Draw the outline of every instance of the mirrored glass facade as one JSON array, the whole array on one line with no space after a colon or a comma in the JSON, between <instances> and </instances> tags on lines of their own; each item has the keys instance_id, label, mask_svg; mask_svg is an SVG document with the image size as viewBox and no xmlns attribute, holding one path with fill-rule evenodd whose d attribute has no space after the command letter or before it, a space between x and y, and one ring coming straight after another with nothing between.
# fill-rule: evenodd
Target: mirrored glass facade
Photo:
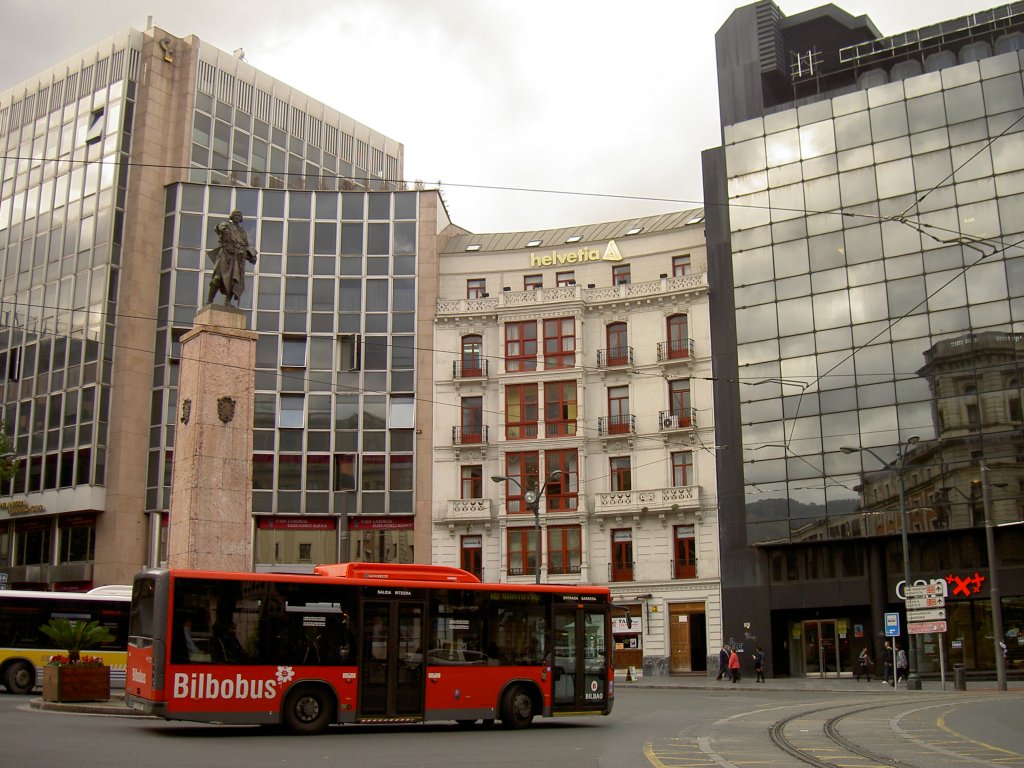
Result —
<instances>
[{"instance_id":1,"label":"mirrored glass facade","mask_svg":"<svg viewBox=\"0 0 1024 768\"><path fill-rule=\"evenodd\" d=\"M1024 450L1021 434L1021 383L1024 372L1024 111L1020 58L1012 53L778 112L729 128L725 150L728 167L748 540L753 543L858 537L889 533L899 528L897 482L881 472L902 455L912 526L917 531L972 526L970 484L980 459L999 469L1000 479L1018 485L1024 473L1016 464ZM993 506L997 523L1020 519L1021 501L1010 497Z\"/></svg>"},{"instance_id":2,"label":"mirrored glass facade","mask_svg":"<svg viewBox=\"0 0 1024 768\"><path fill-rule=\"evenodd\" d=\"M997 528L995 548L986 547L986 512L995 526L1024 521L1024 438L1021 403L1024 368L1024 87L1024 14L1009 6L883 39L868 20L829 5L787 19L773 3L763 2L737 9L717 35L724 146L704 154L708 215L709 274L716 367L720 456L723 610L726 633L744 630L772 639L770 667L778 674L851 674L855 648L867 644L879 654L884 612L904 609L904 582L940 582L955 604L943 633L957 640L969 668L992 669L995 661L989 582L996 568L1013 584L1019 564L1012 554L1024 544L1016 527ZM915 641L916 670L934 674L939 666L937 629ZM1006 637L1020 634L1019 589L1003 597ZM977 591L953 595L959 583L978 574ZM751 39L775 44L744 48Z\"/></svg>"}]
</instances>

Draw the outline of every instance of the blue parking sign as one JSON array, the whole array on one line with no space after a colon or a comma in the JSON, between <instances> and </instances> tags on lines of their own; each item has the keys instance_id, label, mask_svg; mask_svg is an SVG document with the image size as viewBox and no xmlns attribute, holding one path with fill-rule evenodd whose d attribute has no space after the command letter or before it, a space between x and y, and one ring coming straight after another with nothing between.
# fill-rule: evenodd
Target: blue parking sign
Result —
<instances>
[{"instance_id":1,"label":"blue parking sign","mask_svg":"<svg viewBox=\"0 0 1024 768\"><path fill-rule=\"evenodd\" d=\"M887 637L896 637L900 636L900 619L898 613L885 613L885 633Z\"/></svg>"}]
</instances>

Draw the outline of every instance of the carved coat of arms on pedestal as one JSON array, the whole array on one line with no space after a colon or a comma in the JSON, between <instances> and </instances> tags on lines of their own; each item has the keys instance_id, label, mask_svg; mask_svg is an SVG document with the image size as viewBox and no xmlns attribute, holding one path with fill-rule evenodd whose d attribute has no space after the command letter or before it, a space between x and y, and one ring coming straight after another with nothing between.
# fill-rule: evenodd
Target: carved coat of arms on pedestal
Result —
<instances>
[{"instance_id":1,"label":"carved coat of arms on pedestal","mask_svg":"<svg viewBox=\"0 0 1024 768\"><path fill-rule=\"evenodd\" d=\"M229 396L225 396L218 399L217 404L217 411L219 419L226 425L233 420L236 406L236 400Z\"/></svg>"}]
</instances>

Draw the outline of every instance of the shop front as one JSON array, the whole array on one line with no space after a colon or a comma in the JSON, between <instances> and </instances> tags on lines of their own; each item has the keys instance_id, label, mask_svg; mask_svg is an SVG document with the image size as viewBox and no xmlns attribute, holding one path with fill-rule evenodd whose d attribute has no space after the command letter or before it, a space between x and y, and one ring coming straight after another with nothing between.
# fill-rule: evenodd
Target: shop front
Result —
<instances>
[{"instance_id":1,"label":"shop front","mask_svg":"<svg viewBox=\"0 0 1024 768\"><path fill-rule=\"evenodd\" d=\"M615 605L612 610L612 626L614 646L614 666L616 670L627 671L631 668L640 671L643 667L644 644L643 639L643 608L641 603L626 605Z\"/></svg>"}]
</instances>

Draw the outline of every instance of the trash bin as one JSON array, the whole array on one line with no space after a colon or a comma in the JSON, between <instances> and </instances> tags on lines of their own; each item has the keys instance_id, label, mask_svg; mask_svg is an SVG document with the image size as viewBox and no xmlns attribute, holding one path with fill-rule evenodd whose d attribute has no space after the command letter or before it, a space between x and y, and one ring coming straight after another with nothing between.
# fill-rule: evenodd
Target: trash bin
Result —
<instances>
[{"instance_id":1,"label":"trash bin","mask_svg":"<svg viewBox=\"0 0 1024 768\"><path fill-rule=\"evenodd\" d=\"M954 664L953 677L954 675L954 686L955 690L964 691L966 690L966 672L964 664Z\"/></svg>"}]
</instances>

